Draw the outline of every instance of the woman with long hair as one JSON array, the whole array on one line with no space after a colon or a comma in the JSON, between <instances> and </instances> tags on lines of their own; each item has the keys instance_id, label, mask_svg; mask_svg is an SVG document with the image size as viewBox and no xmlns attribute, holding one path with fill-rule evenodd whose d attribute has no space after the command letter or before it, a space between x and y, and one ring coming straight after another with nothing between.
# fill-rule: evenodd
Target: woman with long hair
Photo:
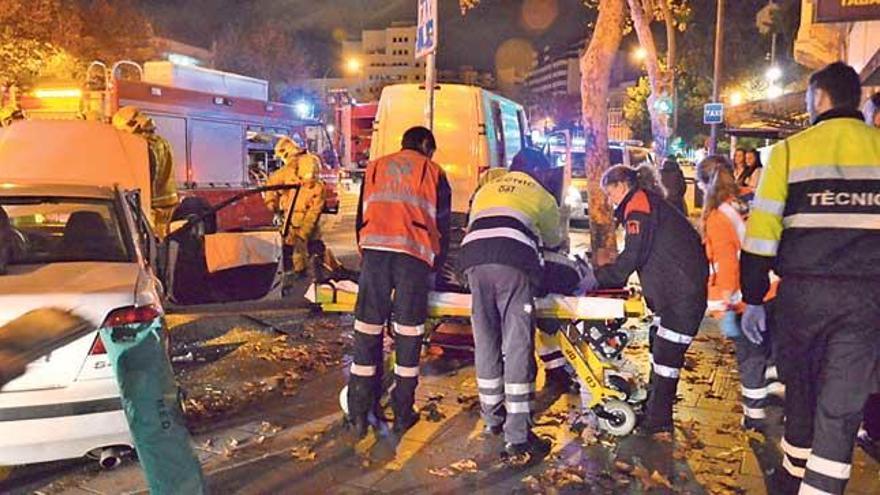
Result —
<instances>
[{"instance_id":1,"label":"woman with long hair","mask_svg":"<svg viewBox=\"0 0 880 495\"><path fill-rule=\"evenodd\" d=\"M746 152L746 148L737 148L734 153L733 158L733 170L734 176L738 182L747 169L746 164L746 157L745 159Z\"/></svg>"},{"instance_id":2,"label":"woman with long hair","mask_svg":"<svg viewBox=\"0 0 880 495\"><path fill-rule=\"evenodd\" d=\"M753 195L757 188L763 167L759 151L753 148L745 152L745 170L739 178L738 182L741 188L741 195Z\"/></svg>"},{"instance_id":3,"label":"woman with long hair","mask_svg":"<svg viewBox=\"0 0 880 495\"><path fill-rule=\"evenodd\" d=\"M617 288L625 286L632 272L638 272L646 302L658 318L657 325L651 331L651 391L648 399L646 420L643 429L657 440L670 440L673 429L672 408L685 353L697 333L706 309L706 280L708 276L707 262L700 238L688 219L665 200L665 194L653 167L646 165L635 168L620 165L609 168L602 177L601 186L614 206L617 220L625 229L625 248L614 263L598 267L594 273L600 288Z\"/></svg>"},{"instance_id":4,"label":"woman with long hair","mask_svg":"<svg viewBox=\"0 0 880 495\"><path fill-rule=\"evenodd\" d=\"M741 188L735 179L733 165L725 158L717 155L708 157L698 164L696 172L697 184L705 195L701 224L710 271L708 282L708 309L713 316L721 316L721 326L723 333L735 343L742 391L743 427L748 429L763 430L765 415L764 408L768 393L766 374L770 352L769 341L765 340L761 345L754 345L740 331L740 319L744 306L740 289L740 271L739 256L745 233L745 219L746 207L737 199Z\"/></svg>"}]
</instances>

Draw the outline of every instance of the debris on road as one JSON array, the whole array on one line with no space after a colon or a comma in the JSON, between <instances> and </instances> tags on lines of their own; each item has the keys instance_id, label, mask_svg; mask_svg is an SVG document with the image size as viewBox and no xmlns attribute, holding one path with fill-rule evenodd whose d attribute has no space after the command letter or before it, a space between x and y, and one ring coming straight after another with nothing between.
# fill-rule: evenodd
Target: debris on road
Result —
<instances>
[{"instance_id":1,"label":"debris on road","mask_svg":"<svg viewBox=\"0 0 880 495\"><path fill-rule=\"evenodd\" d=\"M467 458L469 459L462 459L453 463L448 466L440 468L432 468L428 470L428 473L434 476L441 477L451 477L466 473L476 473L478 470L478 466L475 460Z\"/></svg>"},{"instance_id":2,"label":"debris on road","mask_svg":"<svg viewBox=\"0 0 880 495\"><path fill-rule=\"evenodd\" d=\"M311 462L317 459L317 454L313 451L311 446L302 445L304 446L298 446L291 449L291 455L294 460L301 462Z\"/></svg>"}]
</instances>

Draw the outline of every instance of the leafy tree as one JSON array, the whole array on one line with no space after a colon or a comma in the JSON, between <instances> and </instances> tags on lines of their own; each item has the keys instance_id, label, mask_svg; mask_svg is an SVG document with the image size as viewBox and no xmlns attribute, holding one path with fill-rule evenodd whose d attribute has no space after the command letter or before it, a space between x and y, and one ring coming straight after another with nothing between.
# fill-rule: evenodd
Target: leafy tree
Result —
<instances>
[{"instance_id":1,"label":"leafy tree","mask_svg":"<svg viewBox=\"0 0 880 495\"><path fill-rule=\"evenodd\" d=\"M268 80L273 82L273 96L278 96L286 91L286 87L293 85L308 77L310 69L306 56L295 36L279 23L270 21L270 23L245 27L230 27L220 36L216 46L216 61L218 68Z\"/></svg>"},{"instance_id":2,"label":"leafy tree","mask_svg":"<svg viewBox=\"0 0 880 495\"><path fill-rule=\"evenodd\" d=\"M83 75L87 64L95 58L110 62L122 59L144 61L153 53L150 44L152 29L144 16L127 1L91 0L66 1L62 0L0 0L0 85L27 85L42 77L80 79Z\"/></svg>"}]
</instances>

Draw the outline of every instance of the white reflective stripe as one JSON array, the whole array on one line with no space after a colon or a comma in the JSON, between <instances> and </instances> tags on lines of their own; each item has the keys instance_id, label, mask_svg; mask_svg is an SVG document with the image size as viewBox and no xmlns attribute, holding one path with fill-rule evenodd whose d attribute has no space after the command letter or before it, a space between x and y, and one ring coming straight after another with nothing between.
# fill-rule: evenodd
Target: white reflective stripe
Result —
<instances>
[{"instance_id":1,"label":"white reflective stripe","mask_svg":"<svg viewBox=\"0 0 880 495\"><path fill-rule=\"evenodd\" d=\"M816 166L800 168L789 171L788 180L788 184L815 180L832 179L863 180L880 180L880 168L874 165L856 166Z\"/></svg>"},{"instance_id":2,"label":"white reflective stripe","mask_svg":"<svg viewBox=\"0 0 880 495\"><path fill-rule=\"evenodd\" d=\"M793 446L787 442L785 438L783 437L780 443L781 448L783 452L792 457L797 459L806 460L809 458L811 452L811 448L805 448L797 447Z\"/></svg>"},{"instance_id":3,"label":"white reflective stripe","mask_svg":"<svg viewBox=\"0 0 880 495\"><path fill-rule=\"evenodd\" d=\"M354 324L354 329L359 332L371 335L381 335L383 330L383 325L379 325L371 324L356 320Z\"/></svg>"},{"instance_id":4,"label":"white reflective stripe","mask_svg":"<svg viewBox=\"0 0 880 495\"><path fill-rule=\"evenodd\" d=\"M673 343L680 344L689 344L693 341L693 337L683 334L674 331L664 327L660 326L657 332L657 336L666 340Z\"/></svg>"},{"instance_id":5,"label":"white reflective stripe","mask_svg":"<svg viewBox=\"0 0 880 495\"><path fill-rule=\"evenodd\" d=\"M785 207L785 203L783 202L760 197L755 197L751 203L751 208L754 210L761 211L780 218L783 215Z\"/></svg>"},{"instance_id":6,"label":"white reflective stripe","mask_svg":"<svg viewBox=\"0 0 880 495\"><path fill-rule=\"evenodd\" d=\"M680 373L680 369L667 366L656 363L652 356L651 362L654 372L661 376L668 378L674 379L679 377Z\"/></svg>"},{"instance_id":7,"label":"white reflective stripe","mask_svg":"<svg viewBox=\"0 0 880 495\"><path fill-rule=\"evenodd\" d=\"M470 232L465 236L462 242L462 246L474 241L486 239L505 238L511 239L526 245L533 249L537 254L538 250L536 243L524 233L516 229L507 227L500 227L496 228L481 229Z\"/></svg>"},{"instance_id":8,"label":"white reflective stripe","mask_svg":"<svg viewBox=\"0 0 880 495\"><path fill-rule=\"evenodd\" d=\"M401 377L406 377L410 378L414 377L418 377L419 373L419 366L411 367L402 366L395 364L394 369L395 374Z\"/></svg>"},{"instance_id":9,"label":"white reflective stripe","mask_svg":"<svg viewBox=\"0 0 880 495\"><path fill-rule=\"evenodd\" d=\"M477 382L478 388L491 389L497 388L501 388L503 384L503 378L499 377L499 378L486 379L482 378L477 378Z\"/></svg>"},{"instance_id":10,"label":"white reflective stripe","mask_svg":"<svg viewBox=\"0 0 880 495\"><path fill-rule=\"evenodd\" d=\"M776 256L779 245L779 240L772 240L760 239L752 237L746 237L746 238L743 244L743 251L762 256Z\"/></svg>"},{"instance_id":11,"label":"white reflective stripe","mask_svg":"<svg viewBox=\"0 0 880 495\"><path fill-rule=\"evenodd\" d=\"M559 357L561 358L556 358L546 362L544 362L544 368L547 370L556 369L565 366L567 360L563 357Z\"/></svg>"},{"instance_id":12,"label":"white reflective stripe","mask_svg":"<svg viewBox=\"0 0 880 495\"><path fill-rule=\"evenodd\" d=\"M768 384L766 388L767 394L784 398L786 392L786 388L784 384L778 381L775 381Z\"/></svg>"},{"instance_id":13,"label":"white reflective stripe","mask_svg":"<svg viewBox=\"0 0 880 495\"><path fill-rule=\"evenodd\" d=\"M743 397L750 399L759 400L767 398L767 391L766 387L758 389L751 389L741 386L741 392Z\"/></svg>"},{"instance_id":14,"label":"white reflective stripe","mask_svg":"<svg viewBox=\"0 0 880 495\"><path fill-rule=\"evenodd\" d=\"M539 237L539 234L533 224L533 220L521 211L515 209L504 207L491 207L475 213L470 222L469 226L479 219L493 217L510 217L516 219L534 234Z\"/></svg>"},{"instance_id":15,"label":"white reflective stripe","mask_svg":"<svg viewBox=\"0 0 880 495\"><path fill-rule=\"evenodd\" d=\"M741 244L745 236L746 226L740 213L729 203L725 202L719 207L719 211L726 216L733 226Z\"/></svg>"},{"instance_id":16,"label":"white reflective stripe","mask_svg":"<svg viewBox=\"0 0 880 495\"><path fill-rule=\"evenodd\" d=\"M420 336L424 334L425 330L425 326L423 325L412 326L399 324L394 321L393 326L395 332L401 335L410 336Z\"/></svg>"},{"instance_id":17,"label":"white reflective stripe","mask_svg":"<svg viewBox=\"0 0 880 495\"><path fill-rule=\"evenodd\" d=\"M507 414L527 414L531 412L531 407L529 401L523 402L517 402L505 401L505 407Z\"/></svg>"},{"instance_id":18,"label":"white reflective stripe","mask_svg":"<svg viewBox=\"0 0 880 495\"><path fill-rule=\"evenodd\" d=\"M814 487L810 485L804 480L800 485L799 492L798 490L798 495L834 495L833 493L824 491Z\"/></svg>"},{"instance_id":19,"label":"white reflective stripe","mask_svg":"<svg viewBox=\"0 0 880 495\"><path fill-rule=\"evenodd\" d=\"M805 468L801 468L793 465L790 460L788 456L783 456L782 465L789 474L797 478L802 479L805 474Z\"/></svg>"},{"instance_id":20,"label":"white reflective stripe","mask_svg":"<svg viewBox=\"0 0 880 495\"><path fill-rule=\"evenodd\" d=\"M429 216L433 219L436 218L436 206L432 204L427 200L419 196L405 193L390 191L382 191L371 194L368 200L364 201L363 208L365 212L370 204L376 202L404 203L423 210Z\"/></svg>"},{"instance_id":21,"label":"white reflective stripe","mask_svg":"<svg viewBox=\"0 0 880 495\"><path fill-rule=\"evenodd\" d=\"M410 238L403 236L388 236L372 234L373 235L367 235L361 238L360 246L363 248L377 249L381 250L391 248L396 251L398 251L392 248L404 249L411 249L423 257L427 259L429 263L433 263L434 259L434 253L423 245Z\"/></svg>"},{"instance_id":22,"label":"white reflective stripe","mask_svg":"<svg viewBox=\"0 0 880 495\"><path fill-rule=\"evenodd\" d=\"M841 480L849 480L851 473L851 464L826 459L813 453L810 456L805 467L809 470L825 476Z\"/></svg>"},{"instance_id":23,"label":"white reflective stripe","mask_svg":"<svg viewBox=\"0 0 880 495\"><path fill-rule=\"evenodd\" d=\"M352 375L368 377L376 375L376 366L360 365L353 363L351 365L350 371Z\"/></svg>"},{"instance_id":24,"label":"white reflective stripe","mask_svg":"<svg viewBox=\"0 0 880 495\"><path fill-rule=\"evenodd\" d=\"M766 368L765 373L765 378L768 380L777 380L778 378L778 368L774 365L775 366L770 366Z\"/></svg>"},{"instance_id":25,"label":"white reflective stripe","mask_svg":"<svg viewBox=\"0 0 880 495\"><path fill-rule=\"evenodd\" d=\"M743 404L743 411L745 416L752 419L762 419L766 418L766 414L764 408L753 408L747 407Z\"/></svg>"},{"instance_id":26,"label":"white reflective stripe","mask_svg":"<svg viewBox=\"0 0 880 495\"><path fill-rule=\"evenodd\" d=\"M505 393L511 395L521 395L530 393L535 391L535 387L534 383L505 383L504 386Z\"/></svg>"},{"instance_id":27,"label":"white reflective stripe","mask_svg":"<svg viewBox=\"0 0 880 495\"><path fill-rule=\"evenodd\" d=\"M880 214L852 213L801 213L784 217L783 224L785 228L826 228L880 230Z\"/></svg>"},{"instance_id":28,"label":"white reflective stripe","mask_svg":"<svg viewBox=\"0 0 880 495\"><path fill-rule=\"evenodd\" d=\"M480 402L489 405L493 406L502 403L504 400L504 394L489 394L479 393L479 398Z\"/></svg>"}]
</instances>

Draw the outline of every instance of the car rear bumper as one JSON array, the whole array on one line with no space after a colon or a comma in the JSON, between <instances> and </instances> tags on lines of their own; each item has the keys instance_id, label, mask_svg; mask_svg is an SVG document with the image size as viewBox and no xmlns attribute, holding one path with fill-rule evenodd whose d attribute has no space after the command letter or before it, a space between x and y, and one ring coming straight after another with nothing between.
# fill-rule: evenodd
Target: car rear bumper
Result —
<instances>
[{"instance_id":1,"label":"car rear bumper","mask_svg":"<svg viewBox=\"0 0 880 495\"><path fill-rule=\"evenodd\" d=\"M60 389L38 390L0 394L0 465L11 465L43 462L82 457L92 450L104 447L120 445L133 445L122 406L113 380L88 380Z\"/></svg>"}]
</instances>

